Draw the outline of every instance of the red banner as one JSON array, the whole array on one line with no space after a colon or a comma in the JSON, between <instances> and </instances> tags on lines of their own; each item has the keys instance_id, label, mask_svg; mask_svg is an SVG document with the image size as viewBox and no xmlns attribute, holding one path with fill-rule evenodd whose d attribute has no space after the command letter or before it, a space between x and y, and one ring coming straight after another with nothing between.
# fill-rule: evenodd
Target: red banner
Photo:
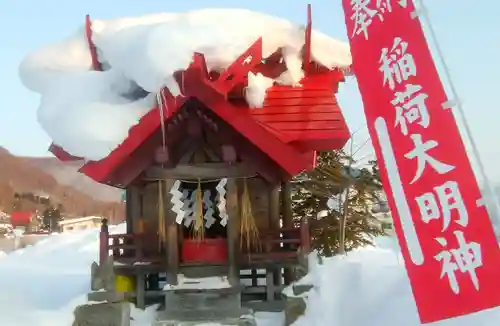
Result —
<instances>
[{"instance_id":1,"label":"red banner","mask_svg":"<svg viewBox=\"0 0 500 326\"><path fill-rule=\"evenodd\" d=\"M343 4L353 59L353 68L363 100L368 127L381 169L382 177L411 284L421 321L425 323L467 314L500 305L500 252L488 214L481 199L481 194L447 98L434 63L412 0L343 0Z\"/></svg>"}]
</instances>

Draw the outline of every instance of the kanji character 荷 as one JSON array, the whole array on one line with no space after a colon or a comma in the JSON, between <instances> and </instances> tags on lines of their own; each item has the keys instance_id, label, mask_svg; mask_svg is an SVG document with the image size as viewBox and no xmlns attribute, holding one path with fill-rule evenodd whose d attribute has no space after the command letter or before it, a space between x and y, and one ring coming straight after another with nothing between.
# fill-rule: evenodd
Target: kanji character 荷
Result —
<instances>
[{"instance_id":1,"label":"kanji character \u8377","mask_svg":"<svg viewBox=\"0 0 500 326\"><path fill-rule=\"evenodd\" d=\"M464 227L468 225L468 212L459 189L457 181L448 181L443 184L433 188L434 192L427 192L415 198L418 205L423 222L428 223L432 220L442 218L442 231L446 230L451 222L452 210L456 209L458 216L456 223Z\"/></svg>"},{"instance_id":2,"label":"kanji character \u8377","mask_svg":"<svg viewBox=\"0 0 500 326\"><path fill-rule=\"evenodd\" d=\"M408 4L408 0L399 0L398 3L401 7L406 8Z\"/></svg>"},{"instance_id":3,"label":"kanji character \u8377","mask_svg":"<svg viewBox=\"0 0 500 326\"><path fill-rule=\"evenodd\" d=\"M414 148L403 156L408 159L417 159L417 169L416 173L414 177L410 182L411 185L418 180L422 175L428 163L438 174L444 174L449 172L456 167L442 162L430 156L427 152L434 148L438 147L438 142L434 140L430 140L423 142L421 134L413 134L409 137L413 140Z\"/></svg>"},{"instance_id":4,"label":"kanji character \u8377","mask_svg":"<svg viewBox=\"0 0 500 326\"><path fill-rule=\"evenodd\" d=\"M368 39L368 28L371 24L375 15L377 15L377 10L370 8L370 0L351 0L351 4L353 12L350 18L354 22L353 32L351 38L362 33L364 34L365 39Z\"/></svg>"},{"instance_id":5,"label":"kanji character \u8377","mask_svg":"<svg viewBox=\"0 0 500 326\"><path fill-rule=\"evenodd\" d=\"M483 265L482 258L481 247L479 243L475 242L466 242L464 235L462 231L454 231L453 233L457 240L458 248L454 249L444 249L434 257L437 261L442 262L442 270L440 278L447 277L452 291L456 294L460 294L460 287L457 279L456 272L464 273L468 273L476 290L480 289L479 281L475 270ZM447 243L446 238L435 238L442 247L446 247Z\"/></svg>"},{"instance_id":6,"label":"kanji character \u8377","mask_svg":"<svg viewBox=\"0 0 500 326\"><path fill-rule=\"evenodd\" d=\"M396 83L400 84L402 81L406 81L411 76L416 76L417 71L415 62L413 56L409 53L407 53L408 43L403 41L400 37L396 37L390 50L387 48L383 48L380 60L379 61L380 64L379 71L383 73L383 85L388 84L391 90L395 90Z\"/></svg>"},{"instance_id":7,"label":"kanji character \u8377","mask_svg":"<svg viewBox=\"0 0 500 326\"><path fill-rule=\"evenodd\" d=\"M396 92L395 97L390 103L395 106L396 112L395 126L400 126L402 134L406 136L408 133L408 129L407 122L412 123L419 119L418 124L425 128L429 127L430 119L427 107L425 101L428 97L427 93L420 92L422 88L420 85L406 84L406 89L402 92Z\"/></svg>"},{"instance_id":8,"label":"kanji character \u8377","mask_svg":"<svg viewBox=\"0 0 500 326\"><path fill-rule=\"evenodd\" d=\"M377 14L381 21L384 21L384 17L383 15L387 12L392 12L392 8L391 1L389 0L377 0L376 5L376 6L378 10L378 14Z\"/></svg>"}]
</instances>

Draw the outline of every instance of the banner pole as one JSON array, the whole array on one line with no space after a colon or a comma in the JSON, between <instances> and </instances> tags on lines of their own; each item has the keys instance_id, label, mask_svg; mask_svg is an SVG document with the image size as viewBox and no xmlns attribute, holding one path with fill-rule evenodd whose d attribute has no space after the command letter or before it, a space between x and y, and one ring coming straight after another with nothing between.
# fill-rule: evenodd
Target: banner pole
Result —
<instances>
[{"instance_id":1,"label":"banner pole","mask_svg":"<svg viewBox=\"0 0 500 326\"><path fill-rule=\"evenodd\" d=\"M480 157L479 151L472 135L472 132L465 116L464 109L462 104L458 96L458 92L454 84L449 67L446 61L430 19L427 8L423 0L414 0L419 3L421 10L417 11L417 16L422 16L427 26L435 47L438 58L441 63L453 97L451 101L455 101L454 105L458 110L459 116L465 128L465 134L471 145L478 167L480 176L483 180L483 186L487 189L481 190L483 197L483 202L490 214L490 219L493 220L493 219L497 220L500 227L500 217L497 212L500 212L500 205L496 197L490 181L488 177L483 163ZM484 200L484 191L491 200ZM494 230L499 233L500 230Z\"/></svg>"}]
</instances>

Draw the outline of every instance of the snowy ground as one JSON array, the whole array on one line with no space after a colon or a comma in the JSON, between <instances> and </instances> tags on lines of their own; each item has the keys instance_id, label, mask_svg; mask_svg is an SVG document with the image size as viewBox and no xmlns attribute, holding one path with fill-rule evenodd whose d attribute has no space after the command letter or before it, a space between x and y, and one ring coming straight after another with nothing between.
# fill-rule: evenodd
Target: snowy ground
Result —
<instances>
[{"instance_id":1,"label":"snowy ground","mask_svg":"<svg viewBox=\"0 0 500 326\"><path fill-rule=\"evenodd\" d=\"M86 295L89 290L90 273L90 264L97 260L98 250L98 230L88 230L79 232L55 234L39 242L34 246L16 251L8 255L0 253L0 326L68 326L72 324L74 308L85 301ZM152 310L144 312L133 309L134 321L131 326L149 326L153 316ZM259 326L266 326L281 325L280 321L283 317L279 314L258 314ZM120 233L125 231L125 225L110 228L112 233Z\"/></svg>"},{"instance_id":2,"label":"snowy ground","mask_svg":"<svg viewBox=\"0 0 500 326\"><path fill-rule=\"evenodd\" d=\"M378 248L366 248L355 251L346 257L326 260L322 265L316 265L308 277L315 286L308 298L308 308L305 316L297 321L295 326L334 325L363 326L415 326L419 324L415 306L397 245L393 239L385 238L378 240ZM0 255L0 326L70 326L72 321L72 312L75 306L83 302L89 287L89 265L98 257L97 230L90 230L75 233L57 234L43 240L34 246L20 250L8 255ZM474 324L484 326L497 325L500 317L500 309L493 309L482 313L433 324L437 326L464 326ZM281 326L283 317L279 314L258 314L259 326ZM153 314L149 311L143 312L134 310L134 326L148 326ZM112 232L124 231L124 226L112 227Z\"/></svg>"}]
</instances>

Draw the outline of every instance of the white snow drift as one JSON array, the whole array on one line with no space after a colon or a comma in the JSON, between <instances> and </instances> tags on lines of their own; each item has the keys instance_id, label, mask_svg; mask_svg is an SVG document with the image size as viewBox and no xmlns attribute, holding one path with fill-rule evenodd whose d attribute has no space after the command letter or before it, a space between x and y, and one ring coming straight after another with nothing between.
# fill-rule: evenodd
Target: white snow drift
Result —
<instances>
[{"instance_id":1,"label":"white snow drift","mask_svg":"<svg viewBox=\"0 0 500 326\"><path fill-rule=\"evenodd\" d=\"M415 305L398 246L394 238L377 238L377 248L369 247L358 249L344 257L324 259L322 264L317 264L311 258L311 272L299 282L315 285L313 289L306 295L307 307L305 316L298 319L293 326L314 326L337 325L362 326L420 326ZM0 258L0 325L15 326L66 326L72 323L72 312L76 305L84 303L86 294L89 290L90 264L98 258L98 229L52 235L33 246L13 252ZM431 324L435 326L467 326L471 325L496 326L500 317L500 307L467 316L456 318ZM154 310L141 311L134 308L132 326L149 326L154 317ZM278 326L283 324L283 314L259 313L257 317L258 326ZM121 233L125 231L125 224L111 227L111 233Z\"/></svg>"},{"instance_id":2,"label":"white snow drift","mask_svg":"<svg viewBox=\"0 0 500 326\"><path fill-rule=\"evenodd\" d=\"M152 107L156 93L163 87L167 87L175 95L180 94L180 88L173 78L173 72L187 68L195 51L205 55L210 70L223 70L245 51L258 37L263 37L263 56L267 57L279 48L283 49L285 63L288 70L276 81L285 84L296 85L302 77L300 52L305 40L303 27L272 16L241 9L205 9L183 13L167 13L105 21L97 20L92 21L93 41L97 48L99 59L106 71L102 72L91 71L91 57L83 27L65 40L44 47L28 55L20 65L20 77L26 87L41 94L42 98L38 113L39 122L55 143L71 154L91 160L99 160L106 156L127 137L129 129ZM333 39L315 30L312 35L312 59L329 68L343 68L352 64L348 45ZM265 96L265 90L273 84L263 76L251 75L252 82L246 96L252 108L261 106Z\"/></svg>"}]
</instances>

